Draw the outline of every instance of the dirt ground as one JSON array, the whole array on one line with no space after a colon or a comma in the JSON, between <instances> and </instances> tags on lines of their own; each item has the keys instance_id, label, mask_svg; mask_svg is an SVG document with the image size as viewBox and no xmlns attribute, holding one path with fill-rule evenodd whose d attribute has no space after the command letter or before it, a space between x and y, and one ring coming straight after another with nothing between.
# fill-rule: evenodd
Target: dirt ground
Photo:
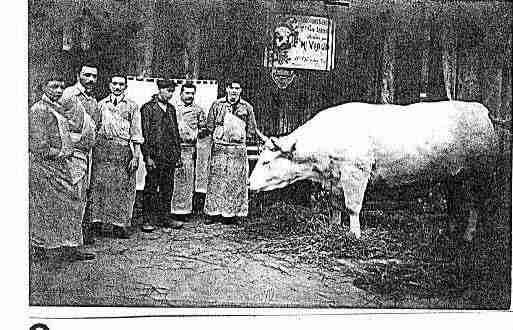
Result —
<instances>
[{"instance_id":1,"label":"dirt ground","mask_svg":"<svg viewBox=\"0 0 513 330\"><path fill-rule=\"evenodd\" d=\"M377 308L484 309L510 309L511 291L511 170L505 166L506 171L499 173L492 198L486 203L487 214L472 245L455 245L443 235L444 211L436 195L429 200L411 198L406 207L386 209L393 203L390 195L380 202L369 200L362 212L362 239L356 241L347 235L347 226L334 228L329 225L327 207L322 198L312 204L301 206L305 199L297 198L306 188L299 184L287 191L276 191L269 194L250 198L250 214L242 225L204 224L203 215L195 215L179 230L159 229L152 233L144 233L139 230L129 239L100 238L88 249L97 254L95 260L84 262L71 262L64 260L30 262L30 304L38 306L236 307ZM136 217L133 224L138 225L142 222ZM291 195L297 199L291 202Z\"/></svg>"},{"instance_id":2,"label":"dirt ground","mask_svg":"<svg viewBox=\"0 0 513 330\"><path fill-rule=\"evenodd\" d=\"M473 302L472 293L464 294L457 298L435 298L425 299L409 296L391 299L362 290L355 286L354 264L349 260L339 259L334 262L339 265L326 270L285 253L266 254L255 252L258 241L237 242L229 238L231 234L244 229L238 226L220 224L204 225L200 216L196 216L180 230L160 229L152 233L137 232L131 239L100 238L89 249L97 254L96 260L86 262L50 261L32 263L30 274L30 305L113 306L196 307L349 307L372 308L478 308Z\"/></svg>"}]
</instances>

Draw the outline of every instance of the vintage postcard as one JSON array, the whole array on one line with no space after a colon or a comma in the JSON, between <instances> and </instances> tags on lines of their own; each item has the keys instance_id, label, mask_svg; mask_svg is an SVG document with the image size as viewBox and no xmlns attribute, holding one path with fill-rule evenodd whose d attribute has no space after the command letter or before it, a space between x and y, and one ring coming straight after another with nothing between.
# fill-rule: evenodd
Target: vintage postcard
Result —
<instances>
[{"instance_id":1,"label":"vintage postcard","mask_svg":"<svg viewBox=\"0 0 513 330\"><path fill-rule=\"evenodd\" d=\"M148 0L30 0L22 11L26 18L28 71L24 107L26 176L24 216L25 225L28 329L150 328L252 323L256 326L290 326L303 319L309 325L338 320L347 326L368 316L394 326L388 314L398 315L396 327L405 319L428 327L430 317L449 325L460 317L475 327L487 310L503 320L511 309L511 169L512 105L511 46L512 3L504 1L442 1Z\"/></svg>"}]
</instances>

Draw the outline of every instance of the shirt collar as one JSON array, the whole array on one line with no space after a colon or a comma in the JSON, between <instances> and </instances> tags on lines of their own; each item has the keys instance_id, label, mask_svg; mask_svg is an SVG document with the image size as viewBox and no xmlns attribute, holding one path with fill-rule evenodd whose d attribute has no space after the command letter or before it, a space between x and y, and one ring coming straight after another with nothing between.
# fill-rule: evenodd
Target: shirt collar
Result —
<instances>
[{"instance_id":1,"label":"shirt collar","mask_svg":"<svg viewBox=\"0 0 513 330\"><path fill-rule=\"evenodd\" d=\"M45 94L43 94L41 100L54 106L58 107L62 107L63 106L58 103L53 101Z\"/></svg>"},{"instance_id":2,"label":"shirt collar","mask_svg":"<svg viewBox=\"0 0 513 330\"><path fill-rule=\"evenodd\" d=\"M93 96L87 93L85 87L79 82L75 83L76 95L82 94L89 98L93 98Z\"/></svg>"},{"instance_id":3,"label":"shirt collar","mask_svg":"<svg viewBox=\"0 0 513 330\"><path fill-rule=\"evenodd\" d=\"M79 82L77 82L75 86L77 90L81 93L86 94L86 91L84 86Z\"/></svg>"},{"instance_id":4,"label":"shirt collar","mask_svg":"<svg viewBox=\"0 0 513 330\"><path fill-rule=\"evenodd\" d=\"M165 103L161 101L158 99L157 98L156 102L159 107L160 108L165 112L167 112L168 104L170 103Z\"/></svg>"},{"instance_id":5,"label":"shirt collar","mask_svg":"<svg viewBox=\"0 0 513 330\"><path fill-rule=\"evenodd\" d=\"M224 102L229 103L227 104L234 106L232 105L237 105L242 103L242 99L240 97L237 102L233 103L229 102L227 95L224 99Z\"/></svg>"},{"instance_id":6,"label":"shirt collar","mask_svg":"<svg viewBox=\"0 0 513 330\"><path fill-rule=\"evenodd\" d=\"M194 102L189 105L186 105L180 98L177 103L177 106L184 107L192 108L195 104Z\"/></svg>"},{"instance_id":7,"label":"shirt collar","mask_svg":"<svg viewBox=\"0 0 513 330\"><path fill-rule=\"evenodd\" d=\"M113 103L116 98L118 103L121 102L126 102L125 98L125 94L121 94L120 96L115 96L115 95L111 93L109 99L108 97L108 102L109 102Z\"/></svg>"}]
</instances>

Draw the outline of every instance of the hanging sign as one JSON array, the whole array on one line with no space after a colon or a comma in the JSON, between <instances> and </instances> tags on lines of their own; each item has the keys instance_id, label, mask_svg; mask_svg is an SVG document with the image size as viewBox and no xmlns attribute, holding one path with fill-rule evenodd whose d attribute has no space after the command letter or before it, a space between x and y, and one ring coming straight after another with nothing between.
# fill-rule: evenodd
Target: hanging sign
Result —
<instances>
[{"instance_id":1,"label":"hanging sign","mask_svg":"<svg viewBox=\"0 0 513 330\"><path fill-rule=\"evenodd\" d=\"M324 17L292 15L277 15L270 24L269 39L269 44L266 48L264 53L264 66L274 68L298 69L321 70L329 70L333 69L334 63L334 49L335 41L334 24L332 20Z\"/></svg>"},{"instance_id":2,"label":"hanging sign","mask_svg":"<svg viewBox=\"0 0 513 330\"><path fill-rule=\"evenodd\" d=\"M292 82L296 75L294 71L290 69L276 68L272 68L271 72L271 76L274 82L278 87L278 88L283 89L287 88Z\"/></svg>"}]
</instances>

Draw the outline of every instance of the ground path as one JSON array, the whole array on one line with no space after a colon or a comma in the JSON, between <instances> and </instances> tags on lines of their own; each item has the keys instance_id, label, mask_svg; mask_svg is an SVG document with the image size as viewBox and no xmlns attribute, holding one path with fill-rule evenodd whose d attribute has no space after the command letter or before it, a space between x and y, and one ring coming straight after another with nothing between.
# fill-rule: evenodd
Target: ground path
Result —
<instances>
[{"instance_id":1,"label":"ground path","mask_svg":"<svg viewBox=\"0 0 513 330\"><path fill-rule=\"evenodd\" d=\"M44 262L31 265L31 292L30 301L32 305L69 305L182 307L350 307L370 308L399 307L438 308L471 306L465 297L450 301L405 297L400 301L383 298L360 289L353 285L354 276L345 262L327 271L297 259L286 253L262 254L252 248L259 242L239 242L229 239L230 232L244 230L239 227L220 224L206 225L198 217L179 230L159 229L152 233L137 232L131 239L100 238L91 248L97 255L96 260L85 262Z\"/></svg>"}]
</instances>

